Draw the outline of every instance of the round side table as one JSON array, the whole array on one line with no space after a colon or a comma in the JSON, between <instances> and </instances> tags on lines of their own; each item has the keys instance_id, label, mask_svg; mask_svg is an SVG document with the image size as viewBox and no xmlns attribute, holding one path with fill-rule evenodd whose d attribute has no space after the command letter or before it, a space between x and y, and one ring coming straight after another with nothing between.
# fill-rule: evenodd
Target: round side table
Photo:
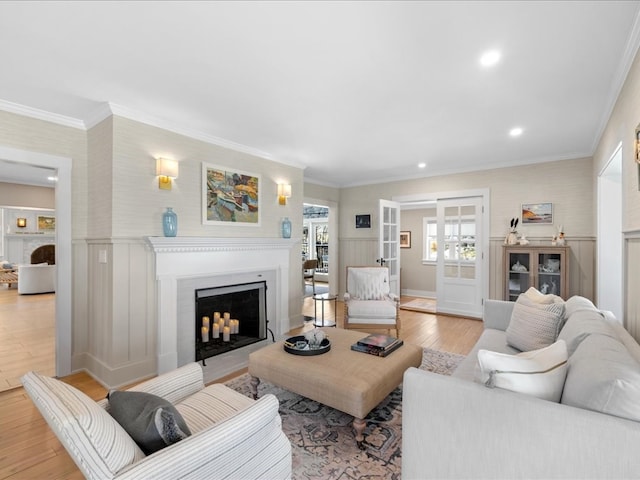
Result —
<instances>
[{"instance_id":1,"label":"round side table","mask_svg":"<svg viewBox=\"0 0 640 480\"><path fill-rule=\"evenodd\" d=\"M336 322L331 320L325 320L325 302L334 302L334 315L337 315L337 301L338 295L334 294L327 293L319 294L313 296L314 302L314 327L336 327ZM317 312L319 302L321 307L321 316L319 320Z\"/></svg>"}]
</instances>

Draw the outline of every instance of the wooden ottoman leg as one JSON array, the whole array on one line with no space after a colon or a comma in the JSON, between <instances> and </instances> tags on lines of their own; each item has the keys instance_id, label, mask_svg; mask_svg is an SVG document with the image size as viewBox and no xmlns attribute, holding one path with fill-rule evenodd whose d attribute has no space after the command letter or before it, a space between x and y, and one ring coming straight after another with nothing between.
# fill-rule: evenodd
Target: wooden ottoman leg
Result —
<instances>
[{"instance_id":1,"label":"wooden ottoman leg","mask_svg":"<svg viewBox=\"0 0 640 480\"><path fill-rule=\"evenodd\" d=\"M366 426L366 420L358 418L354 418L353 427L356 433L356 440L358 448L365 451L365 448L363 444L364 436L363 434Z\"/></svg>"},{"instance_id":2,"label":"wooden ottoman leg","mask_svg":"<svg viewBox=\"0 0 640 480\"><path fill-rule=\"evenodd\" d=\"M254 400L257 400L258 396L258 386L260 382L260 379L252 376L250 380L250 389Z\"/></svg>"}]
</instances>

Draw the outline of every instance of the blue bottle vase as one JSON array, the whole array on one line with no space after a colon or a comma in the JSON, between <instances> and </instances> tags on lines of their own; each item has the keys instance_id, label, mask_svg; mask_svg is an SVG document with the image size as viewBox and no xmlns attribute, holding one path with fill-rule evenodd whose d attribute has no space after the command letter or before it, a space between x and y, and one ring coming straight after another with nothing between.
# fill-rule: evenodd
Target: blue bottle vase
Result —
<instances>
[{"instance_id":1,"label":"blue bottle vase","mask_svg":"<svg viewBox=\"0 0 640 480\"><path fill-rule=\"evenodd\" d=\"M285 217L282 221L282 237L285 238L291 238L291 221L287 218L289 217Z\"/></svg>"},{"instance_id":2,"label":"blue bottle vase","mask_svg":"<svg viewBox=\"0 0 640 480\"><path fill-rule=\"evenodd\" d=\"M163 229L165 237L174 237L177 235L177 231L178 223L177 214L173 211L171 207L167 207L166 211L163 214Z\"/></svg>"}]
</instances>

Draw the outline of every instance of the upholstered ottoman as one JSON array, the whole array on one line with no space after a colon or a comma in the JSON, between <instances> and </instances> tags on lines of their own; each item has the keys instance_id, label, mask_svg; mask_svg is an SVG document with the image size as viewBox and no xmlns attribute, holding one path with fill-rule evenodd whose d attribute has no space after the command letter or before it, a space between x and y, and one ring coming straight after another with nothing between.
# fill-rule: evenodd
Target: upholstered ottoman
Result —
<instances>
[{"instance_id":1,"label":"upholstered ottoman","mask_svg":"<svg viewBox=\"0 0 640 480\"><path fill-rule=\"evenodd\" d=\"M354 426L358 446L362 449L363 433L366 425L365 418L373 408L377 405L402 382L404 372L407 368L420 366L422 359L422 347L406 344L384 358L350 350L351 345L369 334L362 332L331 328L323 329L331 343L331 350L321 355L311 356L301 356L288 353L284 350L282 341L268 346L250 354L249 359L249 374L254 377L252 384L254 397L257 397L257 387L260 380L264 380L288 390L354 416Z\"/></svg>"}]
</instances>

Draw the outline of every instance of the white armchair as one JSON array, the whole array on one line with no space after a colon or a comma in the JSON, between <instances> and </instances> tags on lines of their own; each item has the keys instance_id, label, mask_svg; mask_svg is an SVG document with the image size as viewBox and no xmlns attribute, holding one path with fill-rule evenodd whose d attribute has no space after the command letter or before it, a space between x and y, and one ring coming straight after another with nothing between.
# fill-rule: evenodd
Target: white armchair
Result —
<instances>
[{"instance_id":1,"label":"white armchair","mask_svg":"<svg viewBox=\"0 0 640 480\"><path fill-rule=\"evenodd\" d=\"M109 405L107 400L96 402L73 387L59 380L31 372L22 377L25 390L69 454L87 479L132 479L174 480L183 478L248 479L285 479L291 477L292 468L291 445L281 428L281 419L278 412L279 403L276 397L268 394L255 401L221 384L204 387L202 370L199 364L191 363L182 367L135 386L129 391L143 391L161 397L173 404L183 418L191 432L190 436L146 456L116 420L107 413Z\"/></svg>"},{"instance_id":2,"label":"white armchair","mask_svg":"<svg viewBox=\"0 0 640 480\"><path fill-rule=\"evenodd\" d=\"M399 299L397 295L390 293L389 272L388 267L347 267L347 273L346 292L344 296L344 329L385 329L390 333L391 329L396 329L396 336L400 338Z\"/></svg>"}]
</instances>

